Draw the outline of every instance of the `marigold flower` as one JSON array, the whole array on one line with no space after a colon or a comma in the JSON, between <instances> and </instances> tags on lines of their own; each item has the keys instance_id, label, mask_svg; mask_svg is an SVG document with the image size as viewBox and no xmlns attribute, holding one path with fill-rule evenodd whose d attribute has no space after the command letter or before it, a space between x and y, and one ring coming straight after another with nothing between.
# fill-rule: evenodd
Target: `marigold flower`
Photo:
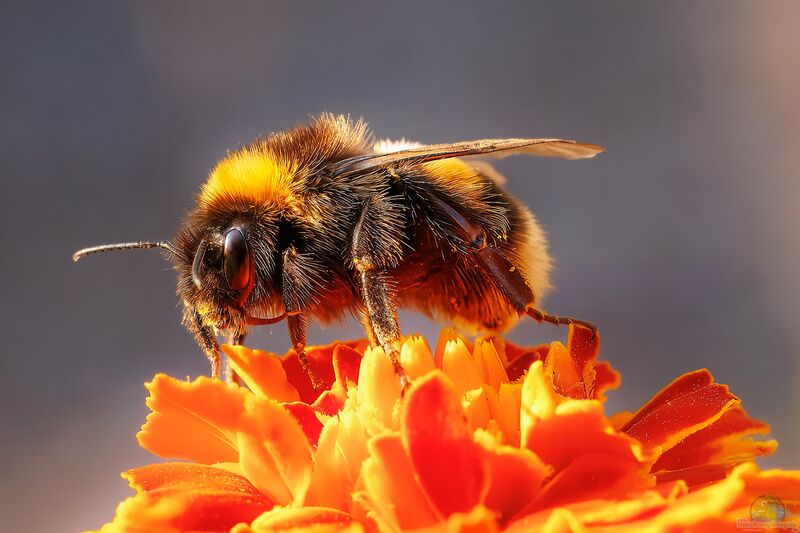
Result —
<instances>
[{"instance_id":1,"label":"marigold flower","mask_svg":"<svg viewBox=\"0 0 800 533\"><path fill-rule=\"evenodd\" d=\"M755 438L769 433L768 425L750 418L726 386L716 383L707 370L695 370L676 379L635 412L604 415L605 392L620 385L620 377L607 362L597 361L600 339L587 330L570 327L566 344L522 348L502 339L479 338L473 343L446 330L441 334L433 354L422 337L408 337L402 345L401 360L413 384L404 392L385 353L361 340L307 349L313 368L327 386L321 394L315 392L292 351L282 357L240 346L223 346L243 385L205 378L183 382L159 373L147 385L150 414L137 437L143 447L161 458L187 461L152 464L123 473L136 493L118 506L115 518L100 531L231 531L235 533L306 530L321 531L446 531L737 530L737 520L786 519L772 509L800 512L800 471L760 471L752 460L775 451L776 441ZM750 510L756 501L764 504L764 509Z\"/></svg>"}]
</instances>

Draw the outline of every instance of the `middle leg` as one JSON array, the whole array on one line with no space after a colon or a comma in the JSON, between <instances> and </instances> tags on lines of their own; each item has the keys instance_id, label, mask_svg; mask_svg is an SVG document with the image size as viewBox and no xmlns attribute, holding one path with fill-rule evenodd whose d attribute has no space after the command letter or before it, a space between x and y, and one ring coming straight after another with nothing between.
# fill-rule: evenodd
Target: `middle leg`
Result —
<instances>
[{"instance_id":1,"label":"middle leg","mask_svg":"<svg viewBox=\"0 0 800 533\"><path fill-rule=\"evenodd\" d=\"M397 265L401 251L401 233L393 223L396 219L388 215L389 211L396 207L380 197L372 197L365 203L354 231L351 247L352 262L357 272L360 291L366 309L365 324L371 339L379 344L390 359L394 369L404 387L410 382L400 362L399 345L401 338L394 292L388 273L389 269Z\"/></svg>"},{"instance_id":2,"label":"middle leg","mask_svg":"<svg viewBox=\"0 0 800 533\"><path fill-rule=\"evenodd\" d=\"M282 296L287 317L287 324L291 342L301 366L309 377L315 390L320 391L324 389L324 384L311 367L305 349L307 341L308 318L303 312L312 301L315 288L314 280L309 277L311 275L304 266L303 257L294 246L290 246L282 253Z\"/></svg>"}]
</instances>

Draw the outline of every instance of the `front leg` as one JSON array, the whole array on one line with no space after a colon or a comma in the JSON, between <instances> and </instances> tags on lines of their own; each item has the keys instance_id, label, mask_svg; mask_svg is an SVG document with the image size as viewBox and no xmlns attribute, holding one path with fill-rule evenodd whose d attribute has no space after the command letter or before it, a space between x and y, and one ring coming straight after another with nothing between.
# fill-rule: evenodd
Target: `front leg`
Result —
<instances>
[{"instance_id":1,"label":"front leg","mask_svg":"<svg viewBox=\"0 0 800 533\"><path fill-rule=\"evenodd\" d=\"M290 246L282 253L282 296L287 318L288 331L293 348L302 367L309 377L315 390L320 391L324 389L324 385L322 381L311 368L305 349L307 341L308 318L303 312L311 301L316 287L314 275L308 264L304 264L304 259L294 246ZM307 262L311 260L305 258Z\"/></svg>"},{"instance_id":2,"label":"front leg","mask_svg":"<svg viewBox=\"0 0 800 533\"><path fill-rule=\"evenodd\" d=\"M365 204L354 230L351 247L352 261L358 275L358 281L362 298L367 312L365 319L368 330L390 359L395 371L404 386L408 384L408 379L400 361L398 347L401 337L397 314L397 308L391 286L388 271L398 263L401 250L401 234L397 229L397 218L386 211L396 207L379 197L373 197Z\"/></svg>"},{"instance_id":3,"label":"front leg","mask_svg":"<svg viewBox=\"0 0 800 533\"><path fill-rule=\"evenodd\" d=\"M211 378L220 378L220 359L219 346L213 331L211 327L205 324L201 315L196 309L187 305L184 312L184 323L189 330L193 333L197 342L209 360L211 368Z\"/></svg>"},{"instance_id":4,"label":"front leg","mask_svg":"<svg viewBox=\"0 0 800 533\"><path fill-rule=\"evenodd\" d=\"M225 357L225 365L224 372L226 380L230 383L241 384L241 379L235 370L229 357ZM235 346L243 345L246 337L246 333L239 334L233 334L228 337L228 344Z\"/></svg>"}]
</instances>

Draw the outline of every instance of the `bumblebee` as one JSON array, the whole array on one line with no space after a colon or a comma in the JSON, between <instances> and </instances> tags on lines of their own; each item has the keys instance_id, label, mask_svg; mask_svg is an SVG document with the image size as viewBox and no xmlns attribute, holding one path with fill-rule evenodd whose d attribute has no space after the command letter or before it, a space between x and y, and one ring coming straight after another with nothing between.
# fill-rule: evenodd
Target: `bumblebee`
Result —
<instances>
[{"instance_id":1,"label":"bumblebee","mask_svg":"<svg viewBox=\"0 0 800 533\"><path fill-rule=\"evenodd\" d=\"M498 333L508 330L522 316L557 324L590 324L573 318L551 315L535 307L548 289L552 263L545 234L530 211L502 187L503 178L481 158L523 154L574 159L591 157L603 151L599 146L558 139L489 139L432 145L374 140L363 121L325 114L309 123L265 137L227 155L211 172L173 242L136 242L98 246L77 251L72 259L99 252L138 248L162 248L172 257L178 277L177 293L184 306L183 321L211 362L211 376L220 375L220 353L217 336L224 334L231 343L241 343L249 327L286 321L292 345L315 388L323 386L310 367L304 350L309 320L328 322L349 313L361 317L370 340L384 349L401 380L408 383L399 360L398 342L402 338L396 309L408 307L472 333Z\"/></svg>"}]
</instances>

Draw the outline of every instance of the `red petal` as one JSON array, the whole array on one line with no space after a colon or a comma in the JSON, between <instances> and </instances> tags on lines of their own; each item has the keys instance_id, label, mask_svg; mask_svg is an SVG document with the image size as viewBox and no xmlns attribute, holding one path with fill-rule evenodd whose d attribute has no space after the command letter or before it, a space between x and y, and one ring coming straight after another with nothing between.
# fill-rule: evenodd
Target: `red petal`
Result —
<instances>
[{"instance_id":1,"label":"red petal","mask_svg":"<svg viewBox=\"0 0 800 533\"><path fill-rule=\"evenodd\" d=\"M752 435L769 433L769 427L766 423L750 418L742 407L736 406L729 409L719 420L689 436L661 455L652 468L653 473L662 470L677 470L712 463L727 463L732 464L752 460L755 456L766 455L773 452L777 445L774 441L756 441L745 437Z\"/></svg>"},{"instance_id":2,"label":"red petal","mask_svg":"<svg viewBox=\"0 0 800 533\"><path fill-rule=\"evenodd\" d=\"M274 505L243 477L223 469L202 465L183 463L161 463L134 469L124 474L138 494L121 504L110 530L131 531L227 531L237 523L251 521Z\"/></svg>"},{"instance_id":3,"label":"red petal","mask_svg":"<svg viewBox=\"0 0 800 533\"><path fill-rule=\"evenodd\" d=\"M334 352L337 347L341 346L362 352L368 344L363 338L346 342L336 341L324 346L312 346L306 347L306 353L312 369L323 382L326 389L330 389L336 379L333 362ZM296 388L300 396L300 400L305 403L312 404L319 395L314 389L307 374L302 368L294 350L290 350L286 355L281 358L281 362L286 373L288 381Z\"/></svg>"},{"instance_id":4,"label":"red petal","mask_svg":"<svg viewBox=\"0 0 800 533\"><path fill-rule=\"evenodd\" d=\"M316 447L323 425L317 416L315 411L311 406L299 402L283 404L284 408L288 410L297 421L309 440L312 446Z\"/></svg>"},{"instance_id":5,"label":"red petal","mask_svg":"<svg viewBox=\"0 0 800 533\"><path fill-rule=\"evenodd\" d=\"M651 477L640 474L640 464L635 460L610 453L586 453L579 457L548 483L537 498L522 512L517 516L524 516L537 510L559 506L572 502L598 498L606 498L623 499L627 493L644 488L651 483Z\"/></svg>"},{"instance_id":6,"label":"red petal","mask_svg":"<svg viewBox=\"0 0 800 533\"><path fill-rule=\"evenodd\" d=\"M330 391L323 391L312 405L314 410L319 413L328 416L335 416L344 406L344 400Z\"/></svg>"},{"instance_id":7,"label":"red petal","mask_svg":"<svg viewBox=\"0 0 800 533\"><path fill-rule=\"evenodd\" d=\"M333 351L333 360L335 379L345 390L357 384L358 380L360 365L362 356L358 351L343 344L338 344Z\"/></svg>"},{"instance_id":8,"label":"red petal","mask_svg":"<svg viewBox=\"0 0 800 533\"><path fill-rule=\"evenodd\" d=\"M603 361L594 365L595 375L595 380L592 397L601 401L605 401L605 392L619 387L621 383L621 377L619 373L611 367L610 363Z\"/></svg>"},{"instance_id":9,"label":"red petal","mask_svg":"<svg viewBox=\"0 0 800 533\"><path fill-rule=\"evenodd\" d=\"M594 362L599 352L599 333L593 332L587 328L570 325L566 348L561 344L556 342L552 343L545 362L546 371L553 376L553 382L555 389L559 394L577 399L597 398L595 390L596 373L594 367Z\"/></svg>"},{"instance_id":10,"label":"red petal","mask_svg":"<svg viewBox=\"0 0 800 533\"><path fill-rule=\"evenodd\" d=\"M646 404L622 427L622 431L642 442L645 446L653 448L661 447L664 452L691 434L711 424L722 416L726 410L738 403L739 399L728 390L727 386L715 383L710 373L704 369L685 374L671 383Z\"/></svg>"},{"instance_id":11,"label":"red petal","mask_svg":"<svg viewBox=\"0 0 800 533\"><path fill-rule=\"evenodd\" d=\"M445 517L457 512L467 512L480 502L485 492L488 481L487 466L483 460L481 448L473 441L460 400L452 383L440 371L434 371L413 383L406 396L401 415L401 428L404 444L414 465L421 485L431 501Z\"/></svg>"},{"instance_id":12,"label":"red petal","mask_svg":"<svg viewBox=\"0 0 800 533\"><path fill-rule=\"evenodd\" d=\"M304 403L314 403L320 393L315 391L310 379L301 366L293 350L281 358L281 363L286 374L286 377L296 390L300 397L300 401ZM322 381L326 389L330 389L334 381L333 374L333 369L330 365L330 360L326 366L321 361L315 360L310 362L312 369Z\"/></svg>"},{"instance_id":13,"label":"red petal","mask_svg":"<svg viewBox=\"0 0 800 533\"><path fill-rule=\"evenodd\" d=\"M600 337L599 332L591 330L585 327L577 326L571 324L568 331L567 346L577 369L579 370L578 374L581 375L586 368L591 366L599 354L600 342Z\"/></svg>"},{"instance_id":14,"label":"red petal","mask_svg":"<svg viewBox=\"0 0 800 533\"><path fill-rule=\"evenodd\" d=\"M673 482L680 480L684 482L690 487L694 488L716 482L725 478L735 467L735 465L717 464L703 464L678 470L664 471L660 471L655 474L658 484Z\"/></svg>"},{"instance_id":15,"label":"red petal","mask_svg":"<svg viewBox=\"0 0 800 533\"><path fill-rule=\"evenodd\" d=\"M544 361L550 348L550 344L544 344L530 348L522 348L515 345L510 342L506 341L505 345L506 353L506 357L509 361L506 367L506 371L509 379L512 383L524 375L535 361Z\"/></svg>"}]
</instances>

